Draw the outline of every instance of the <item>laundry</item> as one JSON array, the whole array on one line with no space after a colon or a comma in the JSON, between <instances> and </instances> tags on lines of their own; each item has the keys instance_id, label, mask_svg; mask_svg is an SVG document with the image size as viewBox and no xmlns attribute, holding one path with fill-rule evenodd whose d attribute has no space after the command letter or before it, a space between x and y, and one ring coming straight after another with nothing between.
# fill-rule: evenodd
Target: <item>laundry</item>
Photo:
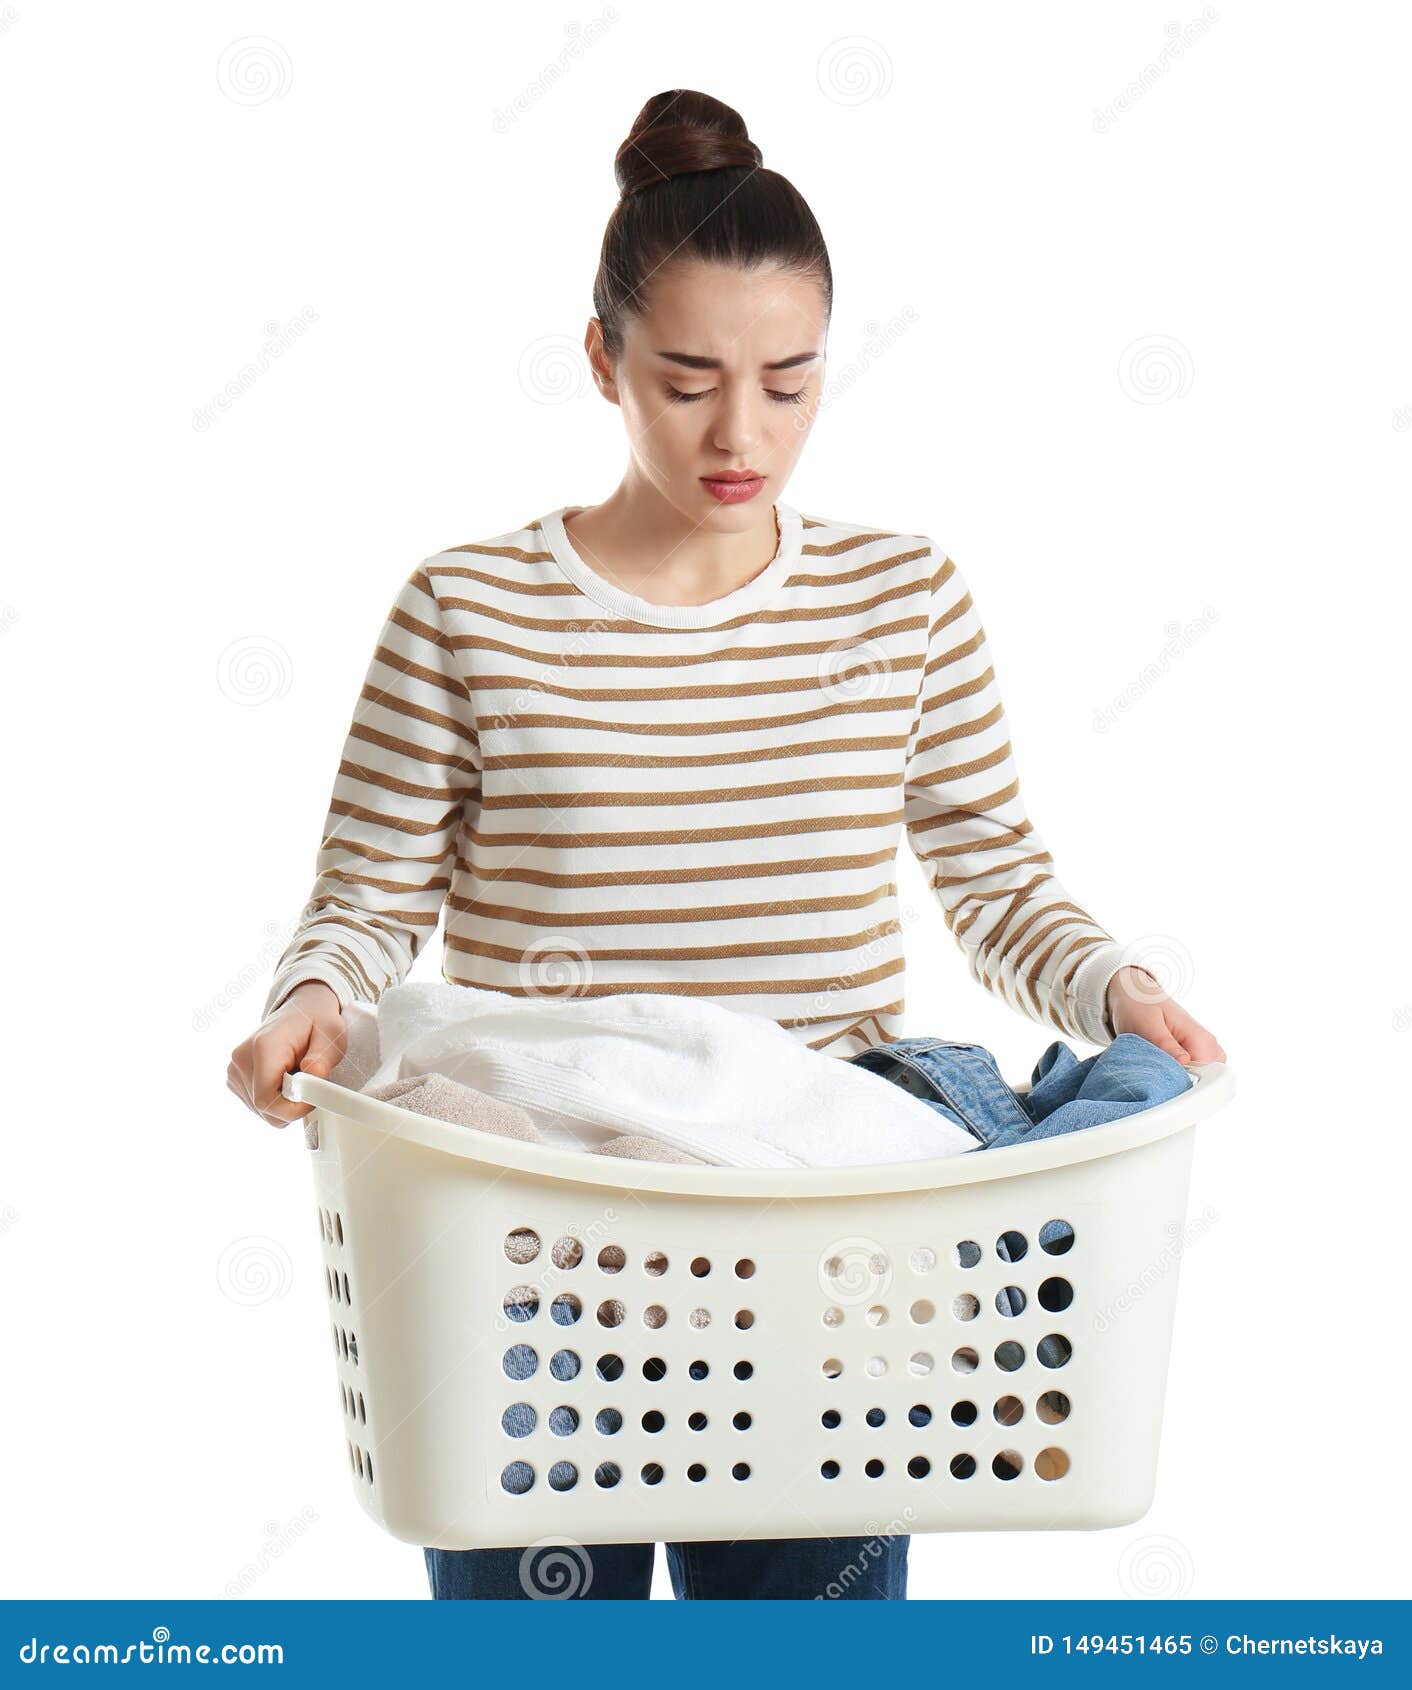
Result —
<instances>
[{"instance_id":1,"label":"laundry","mask_svg":"<svg viewBox=\"0 0 1412 1690\"><path fill-rule=\"evenodd\" d=\"M624 993L600 997L527 997L449 984L404 984L387 988L374 1007L347 1005L348 1051L330 1079L370 1095L393 1083L437 1075L525 1112L545 1143L571 1149L629 1155L615 1140L642 1137L669 1151L713 1165L764 1168L852 1166L947 1157L976 1150L977 1137L923 1100L805 1044L773 1020L670 994Z\"/></svg>"}]
</instances>

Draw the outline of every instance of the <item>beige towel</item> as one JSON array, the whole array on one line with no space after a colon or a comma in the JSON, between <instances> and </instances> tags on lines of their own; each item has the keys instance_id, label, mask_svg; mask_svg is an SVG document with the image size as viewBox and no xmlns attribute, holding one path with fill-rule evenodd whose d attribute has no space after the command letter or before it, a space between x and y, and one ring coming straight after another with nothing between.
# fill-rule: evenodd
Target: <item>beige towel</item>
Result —
<instances>
[{"instance_id":1,"label":"beige towel","mask_svg":"<svg viewBox=\"0 0 1412 1690\"><path fill-rule=\"evenodd\" d=\"M544 1143L543 1137L526 1110L434 1072L393 1081L367 1091L364 1095L452 1124L467 1126L489 1133L528 1142ZM702 1159L640 1133L612 1138L591 1153L636 1159L704 1166L709 1165Z\"/></svg>"}]
</instances>

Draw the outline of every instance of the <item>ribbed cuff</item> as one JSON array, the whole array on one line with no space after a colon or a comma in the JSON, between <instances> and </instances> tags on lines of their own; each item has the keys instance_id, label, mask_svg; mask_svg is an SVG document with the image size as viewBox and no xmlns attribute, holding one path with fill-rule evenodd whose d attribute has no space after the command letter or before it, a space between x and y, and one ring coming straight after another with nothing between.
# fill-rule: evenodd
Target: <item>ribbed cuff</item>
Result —
<instances>
[{"instance_id":1,"label":"ribbed cuff","mask_svg":"<svg viewBox=\"0 0 1412 1690\"><path fill-rule=\"evenodd\" d=\"M277 976L267 996L262 1014L262 1020L272 1015L299 985L313 981L327 985L337 995L341 1009L353 1002L363 1001L354 993L346 976L331 964L315 959L293 965L287 973Z\"/></svg>"},{"instance_id":2,"label":"ribbed cuff","mask_svg":"<svg viewBox=\"0 0 1412 1690\"><path fill-rule=\"evenodd\" d=\"M1129 952L1129 947L1114 942L1099 947L1082 964L1070 989L1069 997L1073 1018L1083 1038L1093 1044L1104 1048L1116 1037L1107 1008L1107 989L1115 975L1122 967L1137 966Z\"/></svg>"}]
</instances>

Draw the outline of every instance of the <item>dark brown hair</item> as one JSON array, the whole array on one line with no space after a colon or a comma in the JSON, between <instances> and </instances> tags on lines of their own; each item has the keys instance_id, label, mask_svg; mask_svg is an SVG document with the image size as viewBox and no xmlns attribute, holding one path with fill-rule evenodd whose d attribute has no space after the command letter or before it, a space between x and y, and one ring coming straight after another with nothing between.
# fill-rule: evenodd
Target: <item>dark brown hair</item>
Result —
<instances>
[{"instance_id":1,"label":"dark brown hair","mask_svg":"<svg viewBox=\"0 0 1412 1690\"><path fill-rule=\"evenodd\" d=\"M615 158L615 174L622 194L605 230L593 297L609 357L621 356L625 318L645 309L645 296L654 276L669 260L694 259L747 268L776 265L801 276L818 276L828 317L832 306L832 272L821 231L805 200L785 177L763 167L760 149L750 140L744 121L733 109L708 95L690 90L672 90L654 96L645 103Z\"/></svg>"}]
</instances>

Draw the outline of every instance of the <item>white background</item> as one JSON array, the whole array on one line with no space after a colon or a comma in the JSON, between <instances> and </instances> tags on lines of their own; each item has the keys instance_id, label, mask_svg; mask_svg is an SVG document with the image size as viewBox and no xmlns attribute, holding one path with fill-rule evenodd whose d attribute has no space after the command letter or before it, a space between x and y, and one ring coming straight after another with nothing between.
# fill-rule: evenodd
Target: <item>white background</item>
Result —
<instances>
[{"instance_id":1,"label":"white background","mask_svg":"<svg viewBox=\"0 0 1412 1690\"><path fill-rule=\"evenodd\" d=\"M625 463L620 418L584 378L581 345L617 146L648 95L684 84L728 100L819 216L837 274L827 404L785 498L804 512L931 534L966 570L990 634L1030 811L1069 886L1113 932L1164 955L1180 998L1225 1041L1241 1095L1199 1134L1191 1212L1217 1217L1185 1255L1157 1502L1139 1525L1098 1534L929 1536L912 1547L912 1596L1392 1596L1407 1498L1407 1063L1412 1047L1406 896L1407 503L1412 471L1412 263L1405 220L1412 20L1386 7L1098 5L712 5L708 21L669 6L52 5L0 7L3 564L0 647L6 746L7 1129L0 1203L7 1595L426 1596L421 1553L382 1535L355 1507L330 1357L303 1139L257 1124L224 1090L227 1054L256 1020L274 960L307 894L337 756L382 616L418 558L610 493ZM909 1030L978 1038L1022 1077L1049 1038L976 989L908 857ZM247 380L272 334L288 349Z\"/></svg>"}]
</instances>

